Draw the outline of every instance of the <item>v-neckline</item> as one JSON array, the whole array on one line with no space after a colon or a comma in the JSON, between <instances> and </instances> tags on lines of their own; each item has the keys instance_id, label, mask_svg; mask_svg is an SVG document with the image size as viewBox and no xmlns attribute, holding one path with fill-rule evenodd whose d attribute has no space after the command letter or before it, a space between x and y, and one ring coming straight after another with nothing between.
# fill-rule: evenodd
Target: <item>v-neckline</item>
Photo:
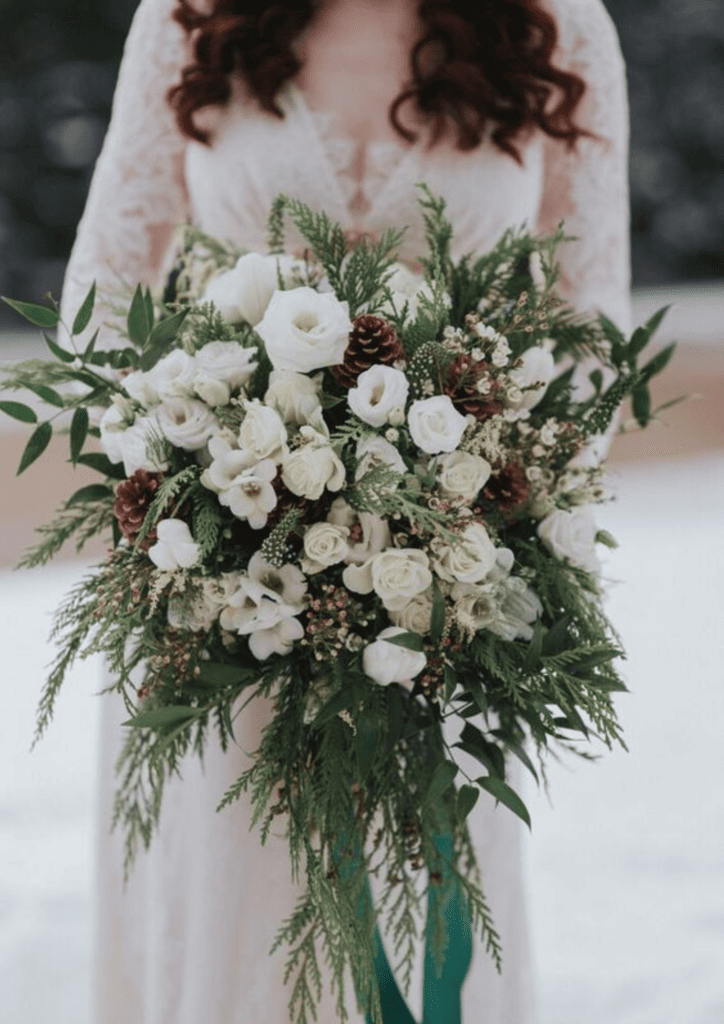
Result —
<instances>
[{"instance_id":1,"label":"v-neckline","mask_svg":"<svg viewBox=\"0 0 724 1024\"><path fill-rule=\"evenodd\" d=\"M392 185L420 149L420 139L408 146L394 140L380 139L366 144L360 143L351 136L332 131L326 138L320 127L320 120L327 115L325 111L318 111L310 106L302 89L291 80L287 85L291 106L300 112L319 151L328 177L332 183L341 207L349 219L359 223L369 220ZM366 188L372 175L367 173L360 179L352 179L368 200L369 208L363 212L355 211L346 197L339 172L335 167L329 151L329 143L339 143L349 147L350 155L361 148L367 168L376 162L373 154L379 153L386 148L396 151L400 156L376 193L370 196Z\"/></svg>"}]
</instances>

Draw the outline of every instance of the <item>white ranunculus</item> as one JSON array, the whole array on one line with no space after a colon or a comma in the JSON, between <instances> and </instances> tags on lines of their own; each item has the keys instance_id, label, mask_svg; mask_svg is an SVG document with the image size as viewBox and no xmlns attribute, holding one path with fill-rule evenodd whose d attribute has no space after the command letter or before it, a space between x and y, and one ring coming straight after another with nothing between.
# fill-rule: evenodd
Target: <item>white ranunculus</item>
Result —
<instances>
[{"instance_id":1,"label":"white ranunculus","mask_svg":"<svg viewBox=\"0 0 724 1024\"><path fill-rule=\"evenodd\" d=\"M389 618L395 625L424 636L430 632L433 601L431 591L425 591L412 599L405 607L398 611L389 611Z\"/></svg>"},{"instance_id":2,"label":"white ranunculus","mask_svg":"<svg viewBox=\"0 0 724 1024\"><path fill-rule=\"evenodd\" d=\"M521 396L513 401L508 395L507 404L513 408L532 409L542 398L546 391L555 371L555 362L552 354L538 345L528 349L519 357L522 365L511 369L508 376L521 391Z\"/></svg>"},{"instance_id":3,"label":"white ranunculus","mask_svg":"<svg viewBox=\"0 0 724 1024\"><path fill-rule=\"evenodd\" d=\"M154 389L161 400L172 398L190 398L194 392L193 380L197 370L196 360L181 349L175 349L158 361L155 365L146 375L146 385Z\"/></svg>"},{"instance_id":4,"label":"white ranunculus","mask_svg":"<svg viewBox=\"0 0 724 1024\"><path fill-rule=\"evenodd\" d=\"M601 566L595 550L595 541L597 530L592 508L588 505L575 507L569 511L556 509L538 524L538 533L544 545L557 558L595 574L600 572Z\"/></svg>"},{"instance_id":5,"label":"white ranunculus","mask_svg":"<svg viewBox=\"0 0 724 1024\"><path fill-rule=\"evenodd\" d=\"M173 445L188 451L197 451L205 446L208 441L219 428L218 420L204 403L195 399L174 398L165 400L155 411L159 429L163 436Z\"/></svg>"},{"instance_id":6,"label":"white ranunculus","mask_svg":"<svg viewBox=\"0 0 724 1024\"><path fill-rule=\"evenodd\" d=\"M349 536L349 528L325 522L314 524L307 529L304 536L304 555L301 560L302 568L307 575L315 574L346 559L349 552L348 540Z\"/></svg>"},{"instance_id":7,"label":"white ranunculus","mask_svg":"<svg viewBox=\"0 0 724 1024\"><path fill-rule=\"evenodd\" d=\"M160 401L159 395L148 373L138 370L124 376L121 382L122 386L128 395L146 409L150 409Z\"/></svg>"},{"instance_id":8,"label":"white ranunculus","mask_svg":"<svg viewBox=\"0 0 724 1024\"><path fill-rule=\"evenodd\" d=\"M228 384L209 374L204 370L197 370L193 382L195 394L207 405L212 408L226 405L230 402L231 392Z\"/></svg>"},{"instance_id":9,"label":"white ranunculus","mask_svg":"<svg viewBox=\"0 0 724 1024\"><path fill-rule=\"evenodd\" d=\"M386 365L374 365L357 376L357 385L348 391L348 401L350 409L359 419L373 427L379 427L387 423L391 412L397 408L405 406L409 390L409 382L403 372Z\"/></svg>"},{"instance_id":10,"label":"white ranunculus","mask_svg":"<svg viewBox=\"0 0 724 1024\"><path fill-rule=\"evenodd\" d=\"M374 591L388 611L400 611L411 599L427 590L432 585L432 574L429 568L429 559L426 553L418 549L399 548L382 551L361 566L350 565L344 570L343 579L345 586L353 592L365 594Z\"/></svg>"},{"instance_id":11,"label":"white ranunculus","mask_svg":"<svg viewBox=\"0 0 724 1024\"><path fill-rule=\"evenodd\" d=\"M278 464L288 452L286 428L279 415L275 410L255 400L244 402L245 416L239 429L238 440L240 447L250 452L259 460L269 458Z\"/></svg>"},{"instance_id":12,"label":"white ranunculus","mask_svg":"<svg viewBox=\"0 0 724 1024\"><path fill-rule=\"evenodd\" d=\"M211 302L226 320L235 323L246 322L255 327L261 320L273 295L279 286L277 263L276 257L263 255L256 253L248 253L240 258L233 269L223 272L208 283L200 302Z\"/></svg>"},{"instance_id":13,"label":"white ranunculus","mask_svg":"<svg viewBox=\"0 0 724 1024\"><path fill-rule=\"evenodd\" d=\"M349 564L363 564L372 557L390 546L391 541L388 523L381 517L373 513L359 512L353 509L340 497L333 501L328 514L328 521L332 524L346 528L349 533L348 552L344 560Z\"/></svg>"},{"instance_id":14,"label":"white ranunculus","mask_svg":"<svg viewBox=\"0 0 724 1024\"><path fill-rule=\"evenodd\" d=\"M468 423L466 417L456 410L449 395L438 395L413 402L408 414L408 424L411 436L415 444L423 451L430 454L450 453L458 447Z\"/></svg>"},{"instance_id":15,"label":"white ranunculus","mask_svg":"<svg viewBox=\"0 0 724 1024\"><path fill-rule=\"evenodd\" d=\"M262 320L257 326L257 332L265 343L268 356L274 368L305 373L342 362L353 325L350 320L348 303L339 301L334 294L320 294L308 286L291 290L275 292Z\"/></svg>"},{"instance_id":16,"label":"white ranunculus","mask_svg":"<svg viewBox=\"0 0 724 1024\"><path fill-rule=\"evenodd\" d=\"M374 642L365 647L362 657L363 669L366 675L378 684L385 685L395 682L408 683L424 669L427 661L424 652L416 652L389 642L389 638L403 634L407 630L393 626L381 631Z\"/></svg>"},{"instance_id":17,"label":"white ranunculus","mask_svg":"<svg viewBox=\"0 0 724 1024\"><path fill-rule=\"evenodd\" d=\"M158 568L164 571L174 571L180 568L189 568L197 564L200 556L200 548L193 540L189 527L183 520L168 518L160 521L156 528L158 541L148 549L148 554L150 558Z\"/></svg>"},{"instance_id":18,"label":"white ranunculus","mask_svg":"<svg viewBox=\"0 0 724 1024\"><path fill-rule=\"evenodd\" d=\"M309 423L320 405L321 378L318 374L314 379L304 374L286 370L271 370L269 384L264 400L266 405L277 410L285 424L298 427Z\"/></svg>"},{"instance_id":19,"label":"white ranunculus","mask_svg":"<svg viewBox=\"0 0 724 1024\"><path fill-rule=\"evenodd\" d=\"M345 480L345 467L332 448L327 438L309 426L304 426L299 429L303 444L286 457L282 463L282 480L289 490L296 495L312 500L319 500L324 490L337 491L343 487Z\"/></svg>"},{"instance_id":20,"label":"white ranunculus","mask_svg":"<svg viewBox=\"0 0 724 1024\"><path fill-rule=\"evenodd\" d=\"M232 393L248 382L258 365L256 359L258 352L256 348L247 348L234 341L212 341L198 350L195 357L199 370L227 385Z\"/></svg>"},{"instance_id":21,"label":"white ranunculus","mask_svg":"<svg viewBox=\"0 0 724 1024\"><path fill-rule=\"evenodd\" d=\"M488 480L492 471L490 464L484 458L467 452L455 451L444 456L439 460L438 469L438 484L441 492L444 496L452 498L462 498L468 501L475 499Z\"/></svg>"},{"instance_id":22,"label":"white ranunculus","mask_svg":"<svg viewBox=\"0 0 724 1024\"><path fill-rule=\"evenodd\" d=\"M434 540L432 544L434 569L441 578L449 582L476 583L482 581L495 566L497 553L484 526L476 522L467 526L461 532L455 545L443 540Z\"/></svg>"}]
</instances>

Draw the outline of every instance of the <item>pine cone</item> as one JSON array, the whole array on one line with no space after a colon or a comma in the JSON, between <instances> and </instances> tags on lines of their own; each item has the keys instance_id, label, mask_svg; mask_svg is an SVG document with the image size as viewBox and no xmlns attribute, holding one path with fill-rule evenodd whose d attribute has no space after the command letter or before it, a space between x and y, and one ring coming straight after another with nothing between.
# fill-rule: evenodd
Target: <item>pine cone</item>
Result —
<instances>
[{"instance_id":1,"label":"pine cone","mask_svg":"<svg viewBox=\"0 0 724 1024\"><path fill-rule=\"evenodd\" d=\"M356 386L358 376L375 364L390 365L399 359L404 358L404 351L393 326L383 319L374 315L364 314L354 320L354 325L342 364L330 367L330 371L338 382L345 387L351 388Z\"/></svg>"},{"instance_id":2,"label":"pine cone","mask_svg":"<svg viewBox=\"0 0 724 1024\"><path fill-rule=\"evenodd\" d=\"M113 510L123 536L133 543L142 526L149 508L155 496L161 481L162 476L139 469L127 480L120 483L116 490L116 499ZM151 543L157 538L153 530L146 539Z\"/></svg>"},{"instance_id":3,"label":"pine cone","mask_svg":"<svg viewBox=\"0 0 724 1024\"><path fill-rule=\"evenodd\" d=\"M499 386L488 374L488 364L483 361L476 361L469 355L461 355L451 364L443 390L451 399L456 408L463 414L473 414L478 420L483 421L502 412L504 407L496 398ZM485 394L478 391L478 385L481 380L486 380L489 387Z\"/></svg>"},{"instance_id":4,"label":"pine cone","mask_svg":"<svg viewBox=\"0 0 724 1024\"><path fill-rule=\"evenodd\" d=\"M530 486L522 466L519 462L513 462L506 465L492 474L483 490L483 498L495 504L500 512L507 515L524 504L528 500L530 493Z\"/></svg>"}]
</instances>

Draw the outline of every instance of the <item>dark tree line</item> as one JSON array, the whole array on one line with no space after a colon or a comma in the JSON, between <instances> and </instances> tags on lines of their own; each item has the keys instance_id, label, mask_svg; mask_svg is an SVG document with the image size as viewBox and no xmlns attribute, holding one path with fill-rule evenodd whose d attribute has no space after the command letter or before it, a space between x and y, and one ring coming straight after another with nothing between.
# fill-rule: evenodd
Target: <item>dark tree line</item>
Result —
<instances>
[{"instance_id":1,"label":"dark tree line","mask_svg":"<svg viewBox=\"0 0 724 1024\"><path fill-rule=\"evenodd\" d=\"M107 124L122 45L138 0L0 0L0 293L39 300L48 290L59 296L66 261ZM632 219L635 282L639 285L724 277L724 6L719 0L605 0L619 30L628 65L632 115ZM0 311L0 325L15 322Z\"/></svg>"}]
</instances>

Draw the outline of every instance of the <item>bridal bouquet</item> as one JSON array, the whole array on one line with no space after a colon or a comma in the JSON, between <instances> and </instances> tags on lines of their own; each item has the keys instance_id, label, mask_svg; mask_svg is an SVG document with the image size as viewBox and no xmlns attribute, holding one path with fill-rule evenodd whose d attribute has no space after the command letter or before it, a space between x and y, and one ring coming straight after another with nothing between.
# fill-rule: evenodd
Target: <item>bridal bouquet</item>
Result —
<instances>
[{"instance_id":1,"label":"bridal bouquet","mask_svg":"<svg viewBox=\"0 0 724 1024\"><path fill-rule=\"evenodd\" d=\"M341 228L298 202L280 196L270 216L270 253L242 253L189 227L183 230L177 264L158 300L138 287L113 350L77 345L93 314L95 287L78 312L66 343L46 335L53 359L10 367L5 388L26 389L54 414L36 426L21 461L22 471L43 453L57 421L68 421L71 461L98 470L103 480L73 493L23 564L43 564L74 534L79 546L100 532L114 536L111 554L72 591L53 628L60 649L39 705L39 735L49 722L62 680L75 657L101 651L128 706L128 736L119 769L115 819L125 831L128 866L140 841L148 845L160 812L165 781L189 751L201 753L215 732L224 749L234 741L235 719L253 698L268 698L273 712L257 752L219 807L249 791L263 842L272 826L286 828L293 873L307 879L305 896L278 936L289 947L290 1013L301 1024L310 1020L320 995L319 950L332 968L341 1019L345 1019L343 978L350 968L362 1008L380 1022L390 993L376 919L385 913L402 979L408 979L421 929L418 874L427 872L427 943L439 976L466 969L472 930L498 961L501 948L481 887L465 821L479 798L497 800L528 823L527 809L508 781L509 758L519 758L532 773L551 743L622 742L611 695L624 687L615 665L622 652L603 610L598 546L615 542L596 526L592 507L606 497L595 449L627 395L642 427L652 417L648 383L672 355L669 347L641 366L638 360L663 314L625 338L608 319L578 317L556 295L556 248L564 235L543 239L511 231L487 254L453 263L443 202L421 189L429 246L418 275L395 261L400 232L350 244ZM60 323L57 309L11 302L30 322L51 328ZM284 217L292 217L309 248L293 257L285 251ZM37 406L3 400L2 411L37 425ZM575 363L595 356L586 391L574 386ZM381 879L380 907L372 906L368 874Z\"/></svg>"}]
</instances>

